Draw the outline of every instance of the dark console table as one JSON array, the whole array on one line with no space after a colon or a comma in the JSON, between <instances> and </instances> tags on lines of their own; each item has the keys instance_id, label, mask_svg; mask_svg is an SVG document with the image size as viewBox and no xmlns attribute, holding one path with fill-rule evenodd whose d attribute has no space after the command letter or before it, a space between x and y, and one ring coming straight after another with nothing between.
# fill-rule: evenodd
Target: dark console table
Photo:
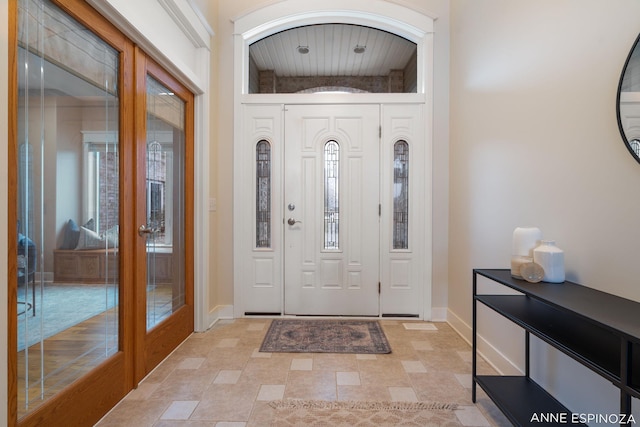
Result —
<instances>
[{"instance_id":1,"label":"dark console table","mask_svg":"<svg viewBox=\"0 0 640 427\"><path fill-rule=\"evenodd\" d=\"M571 414L564 406L530 378L530 333L539 338L605 378L620 390L620 414L631 414L631 398L640 398L640 303L616 296L567 281L561 284L531 283L513 278L508 269L473 269L473 335L472 400L476 402L476 385L480 386L514 425L527 426L534 413L557 414ZM523 328L525 332L525 376L491 376L477 375L477 306L481 303ZM517 291L522 295L499 295L477 294L477 276L482 276Z\"/></svg>"}]
</instances>

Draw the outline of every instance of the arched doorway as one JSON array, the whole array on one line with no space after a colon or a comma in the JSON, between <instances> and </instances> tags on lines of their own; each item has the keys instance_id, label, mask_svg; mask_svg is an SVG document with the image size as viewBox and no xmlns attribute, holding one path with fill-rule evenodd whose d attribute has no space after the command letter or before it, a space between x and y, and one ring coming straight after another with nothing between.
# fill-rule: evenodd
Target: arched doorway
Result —
<instances>
[{"instance_id":1,"label":"arched doorway","mask_svg":"<svg viewBox=\"0 0 640 427\"><path fill-rule=\"evenodd\" d=\"M235 21L234 80L235 103L234 110L234 313L236 317L254 314L306 314L396 316L409 316L424 319L431 319L431 204L430 159L432 112L429 107L432 89L433 18L402 6L381 1L330 1L319 7L306 1L277 3L242 16ZM287 29L318 24L346 24L371 28L398 35L416 46L415 93L256 94L251 91L249 49L252 44ZM303 127L308 130L310 123L335 123L316 130L326 140L309 142L309 153L330 141L340 142L340 126L365 110L375 110L375 119L359 122L354 127L375 126L376 134L364 138L379 138L375 153L364 153L365 162L350 156L348 162L377 163L380 169L375 173L344 167L351 175L344 178L343 205L349 206L348 218L339 235L343 242L359 242L347 248L325 244L322 218L326 216L321 196L307 196L305 220L296 217L298 204L290 201L288 186L296 181L290 167L309 158L303 149L298 160L286 155L295 142L290 138L293 121L310 119ZM327 297L326 307L336 300L342 301L350 291L366 287L375 294L374 309L361 312L348 307L358 306L360 296L352 297L340 312L326 312L314 306L317 297L293 294L292 280L299 289L341 291ZM395 163L399 162L393 150L400 141L410 146L409 202L406 213L410 225L397 227L395 211L398 205L395 191L403 186L394 180ZM309 253L294 265L298 270L292 274L290 267L291 252L286 249L295 239L293 232L299 227L309 227L309 221L315 229L306 231L300 251ZM361 224L360 212L364 205L353 203L364 193L371 194L369 204L377 205L377 212L367 217L364 228L350 234L356 224ZM261 179L257 172L260 167L257 144L270 146L268 180ZM376 246L375 264L366 266L360 262L360 249ZM262 247L257 236L266 225L269 232L269 244ZM404 229L408 235L406 244L395 245L397 229ZM261 223L257 212L264 206L268 206L267 223ZM323 193L329 183L314 184L315 193ZM310 106L311 116L295 114L303 106ZM314 166L318 178L326 172L320 162ZM289 303L294 297L302 309L291 310ZM363 282L359 271L375 272ZM373 240L364 242L363 236L376 236ZM317 209L317 213L309 214L310 205ZM354 186L353 180L362 180L360 187ZM310 194L308 187L301 194Z\"/></svg>"}]
</instances>

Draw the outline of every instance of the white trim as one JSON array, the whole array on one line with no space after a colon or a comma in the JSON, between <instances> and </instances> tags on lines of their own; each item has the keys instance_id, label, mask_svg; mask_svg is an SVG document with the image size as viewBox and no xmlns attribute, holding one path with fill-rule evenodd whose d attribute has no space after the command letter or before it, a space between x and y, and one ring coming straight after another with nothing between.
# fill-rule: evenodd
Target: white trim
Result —
<instances>
[{"instance_id":1,"label":"white trim","mask_svg":"<svg viewBox=\"0 0 640 427\"><path fill-rule=\"evenodd\" d=\"M244 208L241 198L237 196L242 190L246 168L243 162L243 104L347 103L377 104L398 103L417 103L425 105L425 147L426 153L424 197L428 218L432 217L433 83L433 34L435 17L397 3L380 0L325 0L320 3L315 0L286 0L267 4L260 8L240 15L233 19L234 29L234 212L242 212ZM395 33L417 44L418 66L418 85L416 94L355 94L343 95L335 94L322 96L314 95L248 95L248 51L250 43L272 34L292 27L330 22L364 25ZM234 221L234 312L236 317L243 317L242 285L240 281L245 267L242 262L246 248L239 236L245 236L243 221ZM432 275L431 220L425 220L424 252L426 266L425 285L422 318L429 321L432 317Z\"/></svg>"},{"instance_id":2,"label":"white trim","mask_svg":"<svg viewBox=\"0 0 640 427\"><path fill-rule=\"evenodd\" d=\"M477 339L478 353L499 375L524 375L524 373L517 365L501 352L481 335L478 335ZM458 334L462 338L471 346L471 342L473 330L471 326L467 324L464 320L448 308L447 322Z\"/></svg>"},{"instance_id":3,"label":"white trim","mask_svg":"<svg viewBox=\"0 0 640 427\"><path fill-rule=\"evenodd\" d=\"M447 322L448 320L448 308L444 307L434 307L432 308L431 309L431 320L429 321L436 322Z\"/></svg>"},{"instance_id":4,"label":"white trim","mask_svg":"<svg viewBox=\"0 0 640 427\"><path fill-rule=\"evenodd\" d=\"M399 93L352 93L350 94L329 93L325 94L244 94L240 95L240 104L278 104L295 105L318 104L383 104L387 105L392 104L424 104L427 100L427 95L420 93L401 94Z\"/></svg>"},{"instance_id":5,"label":"white trim","mask_svg":"<svg viewBox=\"0 0 640 427\"><path fill-rule=\"evenodd\" d=\"M426 97L423 114L426 119L424 125L425 148L424 153L425 159L423 164L425 168L424 174L425 182L423 186L425 211L428 219L424 227L424 246L423 250L425 266L423 271L428 272L431 276L423 278L428 285L423 295L423 319L428 320L433 318L434 314L432 309L433 271L433 181L433 164L434 118L434 81L433 77L434 63L433 59L434 53L434 39L433 32L425 35L418 48L422 53L422 66L418 70L418 91L422 85L424 93L432 95ZM431 75L426 74L431 70Z\"/></svg>"},{"instance_id":6,"label":"white trim","mask_svg":"<svg viewBox=\"0 0 640 427\"><path fill-rule=\"evenodd\" d=\"M196 48L210 48L209 38L214 35L210 26L203 21L201 15L195 13L193 6L184 0L157 0L158 2L181 30L189 39ZM192 25L197 21L201 26Z\"/></svg>"},{"instance_id":7,"label":"white trim","mask_svg":"<svg viewBox=\"0 0 640 427\"><path fill-rule=\"evenodd\" d=\"M210 110L211 38L213 31L190 0L86 0L89 4L104 16L137 45L194 93L194 227L196 231L194 235L194 327L196 331L205 330L209 324L208 316L210 287L209 272L210 259L209 236L209 212L208 208L210 179L209 149L210 141ZM173 45L173 38L189 42L178 45L187 47L181 50ZM150 17L162 19L161 26Z\"/></svg>"},{"instance_id":8,"label":"white trim","mask_svg":"<svg viewBox=\"0 0 640 427\"><path fill-rule=\"evenodd\" d=\"M207 321L206 314L208 310L210 297L209 274L210 256L209 233L209 197L210 185L209 180L210 158L210 150L208 142L210 132L209 121L210 94L208 90L205 94L194 97L194 136L195 144L194 173L194 252L193 256L194 268L194 330L198 333L207 329Z\"/></svg>"},{"instance_id":9,"label":"white trim","mask_svg":"<svg viewBox=\"0 0 640 427\"><path fill-rule=\"evenodd\" d=\"M242 13L232 20L236 34L242 34L247 39L253 41L255 37L261 38L279 31L297 26L331 22L336 23L349 23L372 26L378 28L387 27L389 31L414 41L420 38L423 32L433 32L433 21L438 18L435 15L399 4L381 0L325 0L320 3L316 0L297 0L295 1L281 1L265 5L260 8Z\"/></svg>"},{"instance_id":10,"label":"white trim","mask_svg":"<svg viewBox=\"0 0 640 427\"><path fill-rule=\"evenodd\" d=\"M207 320L206 324L207 326L203 329L195 331L197 332L203 332L209 329L215 325L218 321L223 320L227 320L234 319L234 307L231 305L223 305L221 306L216 306L214 309L207 313Z\"/></svg>"},{"instance_id":11,"label":"white trim","mask_svg":"<svg viewBox=\"0 0 640 427\"><path fill-rule=\"evenodd\" d=\"M167 41L163 37L168 32L167 28L161 28L150 21L146 14L139 12L138 8L143 8L144 4L127 0L86 0L90 5L104 16L129 38L163 67L176 77L191 91L197 95L207 92L209 85L209 76L204 74L202 69L196 67L202 64L204 58L206 63L210 62L210 36L206 46L200 47L193 45L190 34L184 32L185 28L176 25L182 35L189 40L193 47L193 56L189 57L187 53L164 45ZM167 19L174 21L174 17L163 8ZM195 12L193 18L199 21ZM207 56L202 56L204 51ZM159 3L154 3L160 7Z\"/></svg>"}]
</instances>

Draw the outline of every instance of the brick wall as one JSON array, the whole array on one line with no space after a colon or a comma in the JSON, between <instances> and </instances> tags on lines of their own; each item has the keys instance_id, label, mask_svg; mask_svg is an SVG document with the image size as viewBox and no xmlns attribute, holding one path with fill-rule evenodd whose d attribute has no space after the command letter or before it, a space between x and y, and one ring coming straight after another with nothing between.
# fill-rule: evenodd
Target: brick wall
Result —
<instances>
[{"instance_id":1,"label":"brick wall","mask_svg":"<svg viewBox=\"0 0 640 427\"><path fill-rule=\"evenodd\" d=\"M392 70L388 76L321 76L299 77L279 77L271 70L259 71L259 93L294 93L305 92L317 88L341 90L348 88L355 89L354 92L359 91L371 93L404 93L407 86L404 76L405 70ZM412 91L415 92L415 86ZM252 88L251 92L255 93Z\"/></svg>"}]
</instances>

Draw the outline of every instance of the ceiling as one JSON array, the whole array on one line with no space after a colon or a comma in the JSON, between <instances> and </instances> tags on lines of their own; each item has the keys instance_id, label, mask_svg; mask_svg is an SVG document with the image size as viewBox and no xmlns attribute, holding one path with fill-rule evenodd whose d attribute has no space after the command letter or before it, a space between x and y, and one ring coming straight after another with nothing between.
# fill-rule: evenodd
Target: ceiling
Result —
<instances>
[{"instance_id":1,"label":"ceiling","mask_svg":"<svg viewBox=\"0 0 640 427\"><path fill-rule=\"evenodd\" d=\"M299 27L277 33L254 43L250 46L249 53L259 70L274 70L277 77L342 76L387 76L391 69L403 69L416 51L416 44L403 38L387 32L368 27L346 24L324 24ZM308 54L302 54L298 52L298 47L308 47ZM355 46L365 47L363 54L354 52Z\"/></svg>"}]
</instances>

